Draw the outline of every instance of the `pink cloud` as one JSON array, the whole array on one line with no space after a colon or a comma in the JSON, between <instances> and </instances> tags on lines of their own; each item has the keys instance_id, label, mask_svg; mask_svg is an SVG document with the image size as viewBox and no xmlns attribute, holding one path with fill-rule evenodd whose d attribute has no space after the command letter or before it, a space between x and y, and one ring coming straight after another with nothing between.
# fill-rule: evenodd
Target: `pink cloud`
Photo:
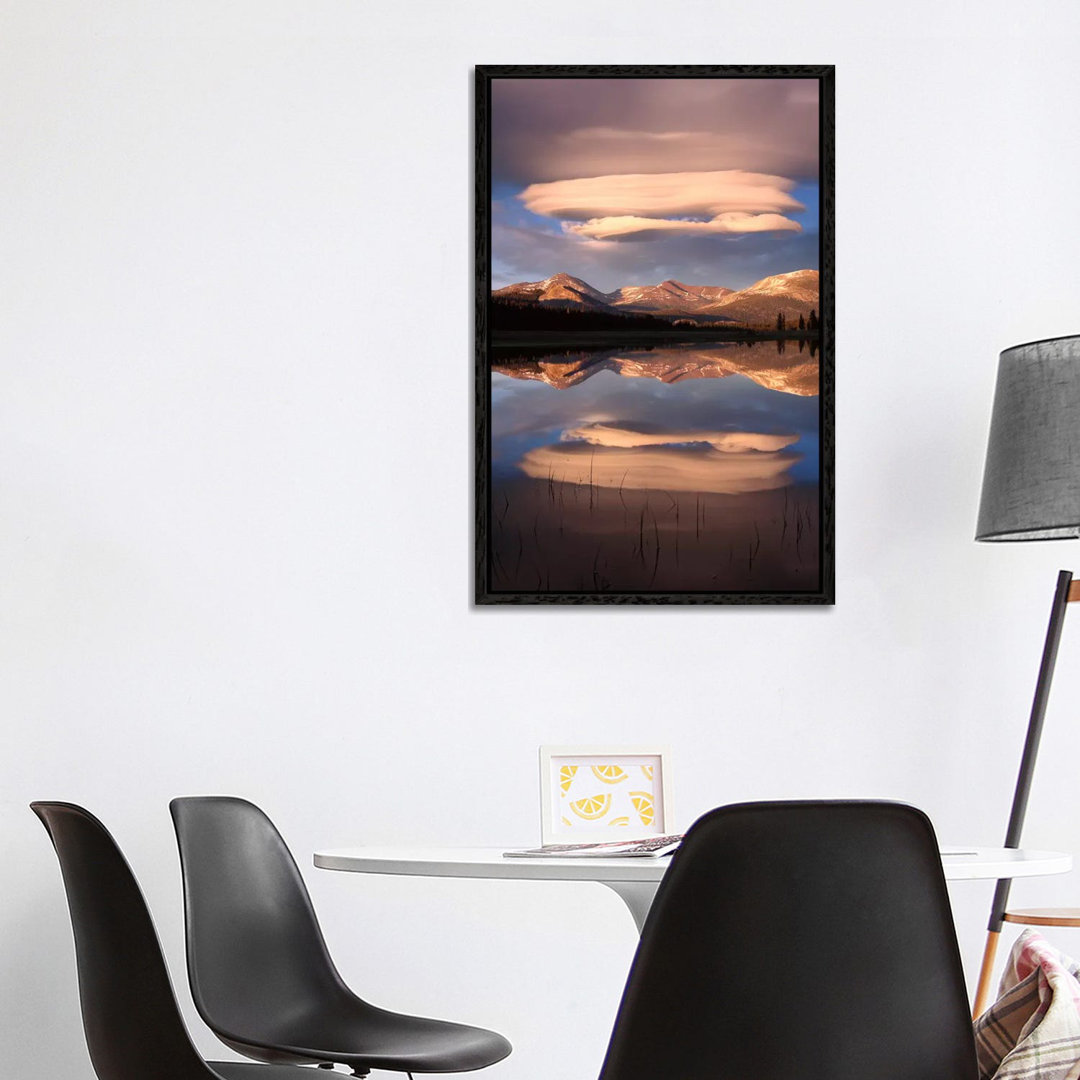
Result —
<instances>
[{"instance_id":1,"label":"pink cloud","mask_svg":"<svg viewBox=\"0 0 1080 1080\"><path fill-rule=\"evenodd\" d=\"M582 221L603 217L636 216L655 218L697 217L710 218L733 212L748 214L778 213L803 210L804 206L789 194L796 182L781 176L736 170L721 171L607 175L530 184L518 197L530 212L563 220Z\"/></svg>"},{"instance_id":2,"label":"pink cloud","mask_svg":"<svg viewBox=\"0 0 1080 1080\"><path fill-rule=\"evenodd\" d=\"M626 216L596 218L580 224L564 223L563 227L566 232L593 240L630 239L653 239L661 236L747 233L752 232L801 231L800 224L779 214L751 214L743 212L726 212L706 221L694 221Z\"/></svg>"},{"instance_id":3,"label":"pink cloud","mask_svg":"<svg viewBox=\"0 0 1080 1080\"><path fill-rule=\"evenodd\" d=\"M783 213L805 209L790 193L796 182L781 176L737 170L648 174L633 173L571 179L531 184L518 197L530 212L562 220L564 232L588 240L654 239L659 237L787 231L801 232L801 226Z\"/></svg>"}]
</instances>

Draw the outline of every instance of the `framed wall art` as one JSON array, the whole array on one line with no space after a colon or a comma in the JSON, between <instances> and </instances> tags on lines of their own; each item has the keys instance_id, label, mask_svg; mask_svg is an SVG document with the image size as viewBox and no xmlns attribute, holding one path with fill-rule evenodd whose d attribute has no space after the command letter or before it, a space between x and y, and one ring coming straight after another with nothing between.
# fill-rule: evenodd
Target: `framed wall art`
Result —
<instances>
[{"instance_id":1,"label":"framed wall art","mask_svg":"<svg viewBox=\"0 0 1080 1080\"><path fill-rule=\"evenodd\" d=\"M670 751L660 747L545 746L540 748L541 826L542 844L614 841L667 835L673 832L669 767Z\"/></svg>"},{"instance_id":2,"label":"framed wall art","mask_svg":"<svg viewBox=\"0 0 1080 1080\"><path fill-rule=\"evenodd\" d=\"M507 66L476 69L475 599L479 603L701 603L828 604L833 602L833 67L681 67Z\"/></svg>"}]
</instances>

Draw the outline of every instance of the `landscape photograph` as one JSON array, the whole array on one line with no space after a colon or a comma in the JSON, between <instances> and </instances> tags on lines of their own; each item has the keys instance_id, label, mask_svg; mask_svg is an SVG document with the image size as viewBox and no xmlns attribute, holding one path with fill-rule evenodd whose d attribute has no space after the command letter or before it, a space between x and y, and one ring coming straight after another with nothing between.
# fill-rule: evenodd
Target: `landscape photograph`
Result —
<instances>
[{"instance_id":1,"label":"landscape photograph","mask_svg":"<svg viewBox=\"0 0 1080 1080\"><path fill-rule=\"evenodd\" d=\"M484 450L478 494L477 598L482 602L829 602L831 546L824 505L831 487L823 395L831 389L830 281L821 274L831 237L823 234L822 76L807 69L739 69L739 75L520 75L516 69L483 69L478 86L489 163L483 212L488 244L478 327L478 397Z\"/></svg>"}]
</instances>

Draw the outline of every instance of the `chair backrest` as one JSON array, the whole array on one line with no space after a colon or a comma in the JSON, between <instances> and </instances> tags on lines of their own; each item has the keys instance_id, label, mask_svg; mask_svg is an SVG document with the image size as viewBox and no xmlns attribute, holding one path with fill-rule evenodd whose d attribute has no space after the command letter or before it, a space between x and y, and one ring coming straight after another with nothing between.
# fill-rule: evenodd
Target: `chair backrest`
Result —
<instances>
[{"instance_id":1,"label":"chair backrest","mask_svg":"<svg viewBox=\"0 0 1080 1080\"><path fill-rule=\"evenodd\" d=\"M733 805L709 812L691 828L664 878L646 923L609 1045L600 1080L748 1080L976 1080L977 1068L964 980L937 842L927 816L909 806L878 802L788 802Z\"/></svg>"},{"instance_id":2,"label":"chair backrest","mask_svg":"<svg viewBox=\"0 0 1080 1080\"><path fill-rule=\"evenodd\" d=\"M81 1005L88 1048L97 1076L105 1080L220 1080L197 1053L182 1022L151 916L128 864L108 831L92 814L73 804L37 801L30 805L49 833L60 862L74 934Z\"/></svg>"},{"instance_id":3,"label":"chair backrest","mask_svg":"<svg viewBox=\"0 0 1080 1080\"><path fill-rule=\"evenodd\" d=\"M230 797L175 798L170 804L180 852L184 887L188 972L193 999L202 1018L217 1034L240 1041L276 1040L281 1019L329 1006L349 993L331 961L304 882L292 856L274 825L260 809L246 800Z\"/></svg>"}]
</instances>

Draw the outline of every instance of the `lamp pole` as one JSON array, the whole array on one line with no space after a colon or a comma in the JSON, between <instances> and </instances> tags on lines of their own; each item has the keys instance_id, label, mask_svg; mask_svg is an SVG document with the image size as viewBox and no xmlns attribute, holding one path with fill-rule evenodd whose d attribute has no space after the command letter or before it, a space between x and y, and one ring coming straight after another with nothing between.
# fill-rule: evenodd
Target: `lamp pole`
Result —
<instances>
[{"instance_id":1,"label":"lamp pole","mask_svg":"<svg viewBox=\"0 0 1080 1080\"><path fill-rule=\"evenodd\" d=\"M1042 731L1047 704L1068 602L1080 599L1080 581L1074 587L1072 573L1063 569L1058 576L1044 647L1004 844L1007 849L1019 847ZM972 1016L979 1017L986 1007L992 973L1012 880L1004 878L997 881L991 908L987 935Z\"/></svg>"}]
</instances>

